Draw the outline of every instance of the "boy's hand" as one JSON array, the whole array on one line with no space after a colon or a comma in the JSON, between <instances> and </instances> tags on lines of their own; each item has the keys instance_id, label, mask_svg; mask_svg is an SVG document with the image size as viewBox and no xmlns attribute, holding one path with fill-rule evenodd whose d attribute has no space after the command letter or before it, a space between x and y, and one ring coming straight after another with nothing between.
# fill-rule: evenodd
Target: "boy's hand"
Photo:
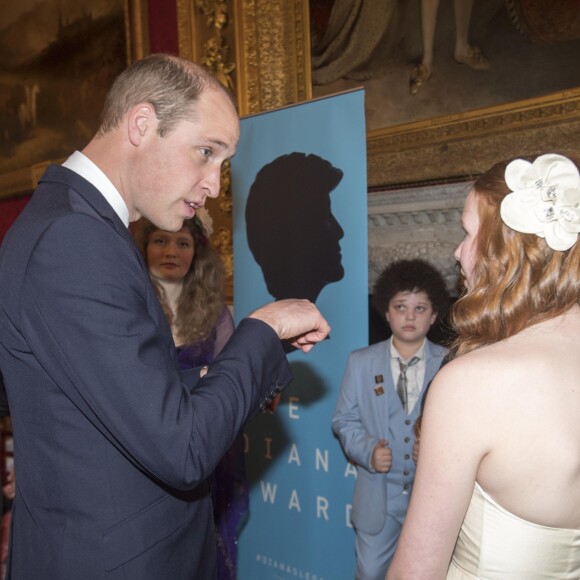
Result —
<instances>
[{"instance_id":1,"label":"boy's hand","mask_svg":"<svg viewBox=\"0 0 580 580\"><path fill-rule=\"evenodd\" d=\"M415 463L417 463L419 454L419 451L420 445L418 441L415 441L414 446L413 444L412 456Z\"/></svg>"},{"instance_id":2,"label":"boy's hand","mask_svg":"<svg viewBox=\"0 0 580 580\"><path fill-rule=\"evenodd\" d=\"M387 446L389 445L388 441L382 439L377 442L373 451L371 462L372 467L378 472L383 473L388 473L392 466L392 450Z\"/></svg>"}]
</instances>

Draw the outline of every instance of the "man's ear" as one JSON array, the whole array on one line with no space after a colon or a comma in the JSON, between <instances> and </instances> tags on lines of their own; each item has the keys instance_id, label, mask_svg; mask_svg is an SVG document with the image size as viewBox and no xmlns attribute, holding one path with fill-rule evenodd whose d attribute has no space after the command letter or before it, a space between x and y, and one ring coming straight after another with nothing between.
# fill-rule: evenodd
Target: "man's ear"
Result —
<instances>
[{"instance_id":1,"label":"man's ear","mask_svg":"<svg viewBox=\"0 0 580 580\"><path fill-rule=\"evenodd\" d=\"M157 129L158 121L153 106L149 103L140 103L131 109L128 114L128 133L129 139L133 145L138 146L149 134L154 133Z\"/></svg>"}]
</instances>

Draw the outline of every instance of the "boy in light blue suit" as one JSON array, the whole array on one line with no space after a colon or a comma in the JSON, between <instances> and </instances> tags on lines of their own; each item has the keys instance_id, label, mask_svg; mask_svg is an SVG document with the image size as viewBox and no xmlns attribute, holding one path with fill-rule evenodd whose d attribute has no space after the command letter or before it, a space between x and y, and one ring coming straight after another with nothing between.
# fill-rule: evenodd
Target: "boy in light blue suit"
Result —
<instances>
[{"instance_id":1,"label":"boy in light blue suit","mask_svg":"<svg viewBox=\"0 0 580 580\"><path fill-rule=\"evenodd\" d=\"M385 341L352 352L349 356L332 424L346 455L357 467L357 479L353 498L352 519L356 534L356 580L383 580L390 564L408 507L415 473L412 451L414 440L413 427L419 413L421 396L438 369L447 349L428 340L426 335L439 316L445 313L449 300L443 277L433 266L422 260L403 260L390 265L377 280L373 297L373 306L385 317L392 331L392 337Z\"/></svg>"}]
</instances>

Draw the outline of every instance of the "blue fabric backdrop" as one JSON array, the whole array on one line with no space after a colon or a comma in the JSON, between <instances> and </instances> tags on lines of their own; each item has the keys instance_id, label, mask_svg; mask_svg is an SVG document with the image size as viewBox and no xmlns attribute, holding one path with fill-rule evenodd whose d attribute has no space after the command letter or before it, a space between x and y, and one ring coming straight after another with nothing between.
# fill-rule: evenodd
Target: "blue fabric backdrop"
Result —
<instances>
[{"instance_id":1,"label":"blue fabric backdrop","mask_svg":"<svg viewBox=\"0 0 580 580\"><path fill-rule=\"evenodd\" d=\"M246 427L246 461L251 484L250 515L242 529L239 542L239 580L299 578L310 580L354 578L354 536L349 517L355 475L331 430L331 420L348 352L368 344L368 297L366 146L363 89L242 119L240 145L232 163L232 182L234 209L234 304L237 321L259 305L272 301L261 270L248 246L245 213L248 194L260 169L280 156L296 152L317 155L343 171L342 180L330 194L332 214L345 232L340 244L345 277L324 287L315 302L332 326L331 337L308 354L292 352L289 357L295 377L274 414L260 414ZM292 225L297 240L301 235L301 219ZM304 204L304 216L309 212L309 204Z\"/></svg>"}]
</instances>

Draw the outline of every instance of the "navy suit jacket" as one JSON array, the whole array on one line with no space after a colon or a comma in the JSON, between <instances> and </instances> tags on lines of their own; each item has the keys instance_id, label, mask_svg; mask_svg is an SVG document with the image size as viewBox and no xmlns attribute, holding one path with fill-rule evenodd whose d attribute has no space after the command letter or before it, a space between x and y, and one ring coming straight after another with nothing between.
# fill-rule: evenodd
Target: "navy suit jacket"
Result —
<instances>
[{"instance_id":1,"label":"navy suit jacket","mask_svg":"<svg viewBox=\"0 0 580 580\"><path fill-rule=\"evenodd\" d=\"M147 269L128 230L98 190L74 172L59 166L50 166L32 198L6 236L0 252L0 366L5 381L14 428L17 493L14 504L8 579L83 580L110 578L129 580L195 580L215 577L215 563L212 515L206 480L247 419L292 379L279 339L269 326L258 320L244 319L204 379L198 380L199 372L179 370L170 329L150 282Z\"/></svg>"}]
</instances>

